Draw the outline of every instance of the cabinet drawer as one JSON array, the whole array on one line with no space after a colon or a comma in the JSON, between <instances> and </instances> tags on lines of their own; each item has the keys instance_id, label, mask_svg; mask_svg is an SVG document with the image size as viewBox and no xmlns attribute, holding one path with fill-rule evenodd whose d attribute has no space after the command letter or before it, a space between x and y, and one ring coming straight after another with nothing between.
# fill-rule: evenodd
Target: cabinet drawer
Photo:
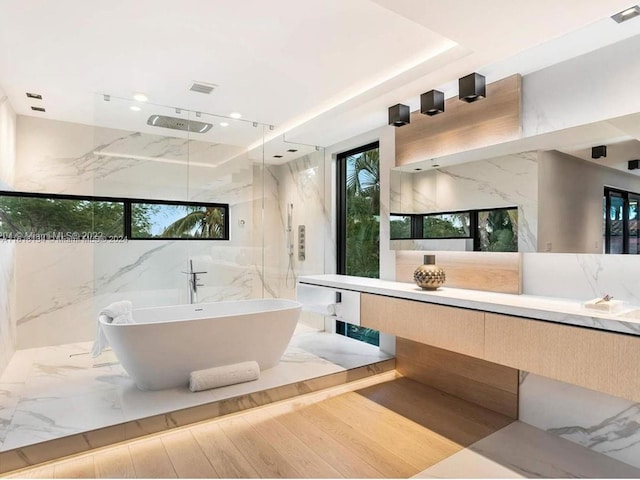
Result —
<instances>
[{"instance_id":1,"label":"cabinet drawer","mask_svg":"<svg viewBox=\"0 0 640 480\"><path fill-rule=\"evenodd\" d=\"M361 325L411 340L460 353L476 357L482 358L484 347L484 313L476 311L369 294L361 294Z\"/></svg>"},{"instance_id":2,"label":"cabinet drawer","mask_svg":"<svg viewBox=\"0 0 640 480\"><path fill-rule=\"evenodd\" d=\"M640 401L640 375L637 370L640 363L640 338L631 336L509 316L487 313L485 319L485 360L497 363L636 401Z\"/></svg>"}]
</instances>

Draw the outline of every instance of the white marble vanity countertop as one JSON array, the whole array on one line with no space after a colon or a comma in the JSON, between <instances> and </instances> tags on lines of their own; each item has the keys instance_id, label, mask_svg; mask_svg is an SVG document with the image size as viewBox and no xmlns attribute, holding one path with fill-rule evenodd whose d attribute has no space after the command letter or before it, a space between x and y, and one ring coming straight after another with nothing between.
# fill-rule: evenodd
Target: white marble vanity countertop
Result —
<instances>
[{"instance_id":1,"label":"white marble vanity countertop","mask_svg":"<svg viewBox=\"0 0 640 480\"><path fill-rule=\"evenodd\" d=\"M509 294L443 287L435 291L426 291L411 283L388 281L378 279L331 274L298 277L298 283L314 285L381 295L430 303L516 316L608 331L640 335L640 318L628 318L623 316L635 308L631 305L617 313L605 313L584 308L583 303L592 299L568 299L526 295ZM639 310L638 315L640 317L640 307L634 307Z\"/></svg>"}]
</instances>

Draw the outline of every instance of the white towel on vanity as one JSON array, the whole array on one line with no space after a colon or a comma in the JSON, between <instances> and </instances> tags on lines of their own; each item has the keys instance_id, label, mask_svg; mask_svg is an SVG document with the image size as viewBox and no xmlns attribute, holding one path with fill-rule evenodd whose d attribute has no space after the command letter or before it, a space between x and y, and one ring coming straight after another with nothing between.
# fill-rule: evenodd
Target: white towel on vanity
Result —
<instances>
[{"instance_id":1,"label":"white towel on vanity","mask_svg":"<svg viewBox=\"0 0 640 480\"><path fill-rule=\"evenodd\" d=\"M134 323L132 312L133 308L132 301L123 301L115 302L102 309L99 313L97 324L96 339L92 348L92 356L97 357L108 345L108 341L103 331L100 321L101 319L107 323L120 324L125 324Z\"/></svg>"}]
</instances>

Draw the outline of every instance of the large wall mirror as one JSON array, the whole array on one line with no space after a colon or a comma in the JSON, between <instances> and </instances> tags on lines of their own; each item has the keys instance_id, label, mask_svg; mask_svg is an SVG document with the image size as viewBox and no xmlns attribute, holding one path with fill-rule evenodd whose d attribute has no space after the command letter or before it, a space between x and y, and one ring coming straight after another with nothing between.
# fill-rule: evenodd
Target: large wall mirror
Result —
<instances>
[{"instance_id":1,"label":"large wall mirror","mask_svg":"<svg viewBox=\"0 0 640 480\"><path fill-rule=\"evenodd\" d=\"M391 248L399 250L507 251L573 253L640 253L638 225L640 194L640 167L631 161L640 159L640 113L435 159L428 159L393 169L391 173L390 211L391 215ZM606 156L594 157L592 147L606 145Z\"/></svg>"}]
</instances>

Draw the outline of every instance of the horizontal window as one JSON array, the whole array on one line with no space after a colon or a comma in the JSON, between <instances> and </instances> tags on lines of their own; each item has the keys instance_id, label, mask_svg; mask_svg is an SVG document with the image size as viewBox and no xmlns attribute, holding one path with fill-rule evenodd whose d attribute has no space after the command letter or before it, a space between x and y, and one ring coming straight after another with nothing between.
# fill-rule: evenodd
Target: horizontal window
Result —
<instances>
[{"instance_id":1,"label":"horizontal window","mask_svg":"<svg viewBox=\"0 0 640 480\"><path fill-rule=\"evenodd\" d=\"M3 239L26 240L95 240L158 239L200 239L229 240L228 218L229 205L194 202L171 202L122 198L99 197L13 192L0 192L0 234Z\"/></svg>"},{"instance_id":2,"label":"horizontal window","mask_svg":"<svg viewBox=\"0 0 640 480\"><path fill-rule=\"evenodd\" d=\"M412 238L412 216L408 215L393 215L393 213L390 217L390 233L391 239L408 239Z\"/></svg>"},{"instance_id":3,"label":"horizontal window","mask_svg":"<svg viewBox=\"0 0 640 480\"><path fill-rule=\"evenodd\" d=\"M131 238L139 239L224 239L227 231L227 212L225 207L220 205L181 205L173 204L141 203L131 202Z\"/></svg>"},{"instance_id":4,"label":"horizontal window","mask_svg":"<svg viewBox=\"0 0 640 480\"><path fill-rule=\"evenodd\" d=\"M474 251L509 252L518 252L518 207L507 207L503 208L452 212L441 212L425 214L413 214L391 213L390 218L390 239L404 239L427 240L465 238L473 239Z\"/></svg>"},{"instance_id":5,"label":"horizontal window","mask_svg":"<svg viewBox=\"0 0 640 480\"><path fill-rule=\"evenodd\" d=\"M423 238L468 238L471 236L470 231L470 212L457 212L459 213L437 214L424 215L423 220Z\"/></svg>"},{"instance_id":6,"label":"horizontal window","mask_svg":"<svg viewBox=\"0 0 640 480\"><path fill-rule=\"evenodd\" d=\"M6 238L36 235L42 238L47 236L56 237L76 234L94 237L101 234L107 237L124 236L124 203L112 201L95 201L80 199L6 195L2 194L0 198L0 230Z\"/></svg>"}]
</instances>

